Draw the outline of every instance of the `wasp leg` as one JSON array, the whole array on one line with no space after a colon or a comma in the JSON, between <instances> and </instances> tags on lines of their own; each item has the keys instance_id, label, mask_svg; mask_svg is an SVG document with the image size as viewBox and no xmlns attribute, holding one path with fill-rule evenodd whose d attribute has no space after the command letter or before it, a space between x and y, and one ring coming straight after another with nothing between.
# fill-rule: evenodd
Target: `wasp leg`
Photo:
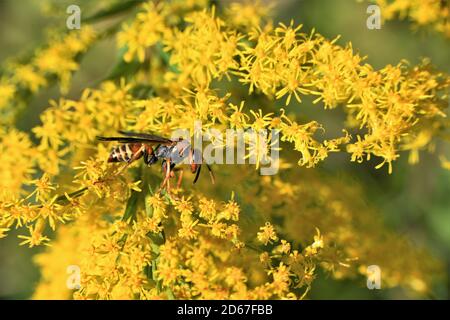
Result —
<instances>
[{"instance_id":1,"label":"wasp leg","mask_svg":"<svg viewBox=\"0 0 450 320\"><path fill-rule=\"evenodd\" d=\"M199 164L196 164L194 160L194 150L192 149L189 150L188 159L191 168L191 172L194 173L197 171L197 168Z\"/></svg>"},{"instance_id":2,"label":"wasp leg","mask_svg":"<svg viewBox=\"0 0 450 320\"><path fill-rule=\"evenodd\" d=\"M117 171L116 175L118 175L120 174L133 163L136 159L140 158L142 152L144 152L145 148L143 145L137 152L133 154L131 158L127 161L125 165Z\"/></svg>"},{"instance_id":3,"label":"wasp leg","mask_svg":"<svg viewBox=\"0 0 450 320\"><path fill-rule=\"evenodd\" d=\"M167 193L171 194L170 193L170 179L174 174L171 170L170 159L168 159L167 168L167 189L166 187Z\"/></svg>"},{"instance_id":4,"label":"wasp leg","mask_svg":"<svg viewBox=\"0 0 450 320\"><path fill-rule=\"evenodd\" d=\"M181 184L183 177L183 173L184 171L181 167L179 170L179 174L177 184L177 188L178 190L181 186Z\"/></svg>"},{"instance_id":5,"label":"wasp leg","mask_svg":"<svg viewBox=\"0 0 450 320\"><path fill-rule=\"evenodd\" d=\"M167 190L169 193L170 187L169 183L170 173L170 159L168 158L166 159L165 160L165 167L162 167L166 169L165 176L165 177L162 184L161 185L159 190L163 190L167 183Z\"/></svg>"}]
</instances>

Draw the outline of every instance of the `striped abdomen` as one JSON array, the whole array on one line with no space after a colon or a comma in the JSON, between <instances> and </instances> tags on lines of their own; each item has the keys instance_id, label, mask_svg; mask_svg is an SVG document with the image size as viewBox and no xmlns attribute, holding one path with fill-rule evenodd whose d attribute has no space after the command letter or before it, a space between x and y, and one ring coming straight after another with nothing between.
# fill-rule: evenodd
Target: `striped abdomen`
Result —
<instances>
[{"instance_id":1,"label":"striped abdomen","mask_svg":"<svg viewBox=\"0 0 450 320\"><path fill-rule=\"evenodd\" d=\"M108 162L128 162L133 159L133 161L138 159L142 157L144 153L151 154L153 153L153 149L149 146L141 143L127 143L113 148L108 159Z\"/></svg>"}]
</instances>

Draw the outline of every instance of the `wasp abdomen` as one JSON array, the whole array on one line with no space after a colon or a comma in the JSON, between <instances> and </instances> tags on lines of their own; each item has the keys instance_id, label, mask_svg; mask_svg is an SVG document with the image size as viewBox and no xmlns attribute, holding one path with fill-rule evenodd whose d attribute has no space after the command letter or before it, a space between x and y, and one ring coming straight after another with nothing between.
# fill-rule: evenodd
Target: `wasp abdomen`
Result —
<instances>
[{"instance_id":1,"label":"wasp abdomen","mask_svg":"<svg viewBox=\"0 0 450 320\"><path fill-rule=\"evenodd\" d=\"M129 162L133 157L135 161L136 160L143 156L144 149L142 148L142 144L136 143L131 143L129 144L124 144L113 148L108 159L108 162Z\"/></svg>"}]
</instances>

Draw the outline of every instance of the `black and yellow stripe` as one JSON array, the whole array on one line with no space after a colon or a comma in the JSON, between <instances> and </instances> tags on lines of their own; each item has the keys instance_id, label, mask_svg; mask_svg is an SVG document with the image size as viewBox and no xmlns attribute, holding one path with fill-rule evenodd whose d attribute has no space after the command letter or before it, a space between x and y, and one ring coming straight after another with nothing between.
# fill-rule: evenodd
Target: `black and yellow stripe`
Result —
<instances>
[{"instance_id":1,"label":"black and yellow stripe","mask_svg":"<svg viewBox=\"0 0 450 320\"><path fill-rule=\"evenodd\" d=\"M111 150L110 157L109 156L108 162L127 162L131 160L133 156L133 152L129 145L128 144L124 144L116 147Z\"/></svg>"}]
</instances>

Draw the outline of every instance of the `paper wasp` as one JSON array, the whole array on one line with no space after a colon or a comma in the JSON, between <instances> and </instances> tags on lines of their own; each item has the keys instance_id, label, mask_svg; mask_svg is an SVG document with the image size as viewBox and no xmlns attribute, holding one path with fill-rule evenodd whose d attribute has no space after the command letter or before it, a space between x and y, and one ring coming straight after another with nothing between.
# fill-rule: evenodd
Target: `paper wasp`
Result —
<instances>
[{"instance_id":1,"label":"paper wasp","mask_svg":"<svg viewBox=\"0 0 450 320\"><path fill-rule=\"evenodd\" d=\"M152 134L131 132L127 131L118 131L122 136L104 137L100 136L96 138L101 141L116 141L122 144L112 149L107 162L125 162L126 166L122 170L138 159L143 158L145 164L150 166L162 159L162 171L164 175L164 179L161 188L167 187L168 192L170 189L170 183L169 179L175 176L175 171L179 171L177 187L180 187L183 175L183 168L174 167L181 163L187 158L191 169L191 172L195 174L194 183L198 180L200 173L203 160L200 151L193 149L189 141L185 139L181 138L173 140ZM206 164L210 174L213 185L215 181L213 172L210 166Z\"/></svg>"}]
</instances>

